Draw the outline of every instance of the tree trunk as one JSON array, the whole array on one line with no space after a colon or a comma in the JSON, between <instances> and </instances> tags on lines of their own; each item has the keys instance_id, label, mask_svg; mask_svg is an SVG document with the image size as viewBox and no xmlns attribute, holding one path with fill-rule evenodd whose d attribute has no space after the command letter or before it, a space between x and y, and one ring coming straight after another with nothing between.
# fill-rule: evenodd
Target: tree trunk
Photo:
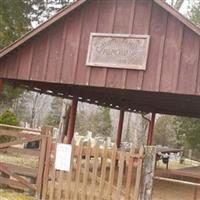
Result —
<instances>
[{"instance_id":1,"label":"tree trunk","mask_svg":"<svg viewBox=\"0 0 200 200\"><path fill-rule=\"evenodd\" d=\"M178 0L174 1L176 0L171 0L171 1L170 5L175 9L179 11L184 2L184 0ZM164 1L167 2L167 0Z\"/></svg>"},{"instance_id":2,"label":"tree trunk","mask_svg":"<svg viewBox=\"0 0 200 200\"><path fill-rule=\"evenodd\" d=\"M179 11L184 2L184 0L177 0L174 6L175 9Z\"/></svg>"},{"instance_id":3,"label":"tree trunk","mask_svg":"<svg viewBox=\"0 0 200 200\"><path fill-rule=\"evenodd\" d=\"M61 115L59 127L59 133L57 139L58 142L62 143L67 132L68 125L69 119L69 115L71 107L72 106L68 104L67 99L63 99L63 101Z\"/></svg>"}]
</instances>

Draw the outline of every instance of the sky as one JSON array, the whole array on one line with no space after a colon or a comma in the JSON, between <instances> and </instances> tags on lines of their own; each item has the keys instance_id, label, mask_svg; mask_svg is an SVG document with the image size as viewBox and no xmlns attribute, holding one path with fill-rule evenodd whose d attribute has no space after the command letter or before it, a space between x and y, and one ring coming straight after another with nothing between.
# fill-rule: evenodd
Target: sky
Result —
<instances>
[{"instance_id":1,"label":"sky","mask_svg":"<svg viewBox=\"0 0 200 200\"><path fill-rule=\"evenodd\" d=\"M188 7L193 5L194 3L198 1L199 0L185 0L180 10L180 11L183 15L187 15L187 13ZM168 0L166 1L170 4L173 0Z\"/></svg>"}]
</instances>

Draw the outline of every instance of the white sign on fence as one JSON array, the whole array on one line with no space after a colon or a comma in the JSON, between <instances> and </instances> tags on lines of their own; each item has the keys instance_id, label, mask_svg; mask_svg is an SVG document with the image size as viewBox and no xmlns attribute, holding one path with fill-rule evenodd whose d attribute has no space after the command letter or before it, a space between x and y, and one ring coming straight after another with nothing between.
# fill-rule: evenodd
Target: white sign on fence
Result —
<instances>
[{"instance_id":1,"label":"white sign on fence","mask_svg":"<svg viewBox=\"0 0 200 200\"><path fill-rule=\"evenodd\" d=\"M55 169L65 171L70 171L71 156L72 152L72 145L67 144L63 144L59 143L57 145L56 152Z\"/></svg>"}]
</instances>

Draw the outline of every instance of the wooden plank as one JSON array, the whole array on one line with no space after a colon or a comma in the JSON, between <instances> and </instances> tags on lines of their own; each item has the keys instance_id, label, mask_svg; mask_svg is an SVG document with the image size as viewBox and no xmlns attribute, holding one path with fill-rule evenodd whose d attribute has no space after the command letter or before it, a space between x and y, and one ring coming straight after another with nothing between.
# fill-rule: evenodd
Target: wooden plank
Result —
<instances>
[{"instance_id":1,"label":"wooden plank","mask_svg":"<svg viewBox=\"0 0 200 200\"><path fill-rule=\"evenodd\" d=\"M172 176L187 177L193 178L195 179L199 179L200 181L200 175L194 174L195 173L186 172L175 170L169 170L171 169L166 170L156 169L155 174L156 172L156 176Z\"/></svg>"},{"instance_id":2,"label":"wooden plank","mask_svg":"<svg viewBox=\"0 0 200 200\"><path fill-rule=\"evenodd\" d=\"M51 82L59 82L60 75L61 71L60 66L60 62L62 58L61 51L62 51L61 47L62 43L62 37L66 21L61 20L60 23L55 24L50 30L49 29L48 36L50 41L49 48L49 54L48 59L47 66L45 74L45 80ZM59 38L58 36L59 34Z\"/></svg>"},{"instance_id":3,"label":"wooden plank","mask_svg":"<svg viewBox=\"0 0 200 200\"><path fill-rule=\"evenodd\" d=\"M94 148L94 156L93 165L92 174L91 187L91 191L94 191L92 192L91 192L90 196L90 200L94 200L95 199L96 185L97 174L98 168L98 158L99 146L97 142Z\"/></svg>"},{"instance_id":4,"label":"wooden plank","mask_svg":"<svg viewBox=\"0 0 200 200\"><path fill-rule=\"evenodd\" d=\"M127 164L128 166L127 175L125 187L125 199L128 200L129 200L130 196L131 187L133 176L133 168L134 160L129 154L127 161L128 161ZM135 153L135 148L131 148L131 154L134 153Z\"/></svg>"},{"instance_id":5,"label":"wooden plank","mask_svg":"<svg viewBox=\"0 0 200 200\"><path fill-rule=\"evenodd\" d=\"M8 169L4 166L0 165L0 172L1 170L4 174L5 173L14 178L20 183L32 190L36 190L36 187L30 183L25 179L15 174Z\"/></svg>"},{"instance_id":6,"label":"wooden plank","mask_svg":"<svg viewBox=\"0 0 200 200\"><path fill-rule=\"evenodd\" d=\"M44 171L43 182L42 186L43 184L42 193L42 199L45 200L47 194L47 190L48 186L50 169L51 152L52 138L50 137L48 137L47 144L46 152L45 161L45 166Z\"/></svg>"},{"instance_id":7,"label":"wooden plank","mask_svg":"<svg viewBox=\"0 0 200 200\"><path fill-rule=\"evenodd\" d=\"M136 1L123 0L125 1L117 0L116 7L116 11L113 29L113 33L119 33L117 34L124 33L128 33L130 34L129 30L130 25L129 25L130 23L133 24L133 18L132 14L134 13L134 8L133 10L132 4ZM114 69L110 68L108 70L106 82L106 87L119 88L123 88L123 76L126 70L118 69Z\"/></svg>"},{"instance_id":8,"label":"wooden plank","mask_svg":"<svg viewBox=\"0 0 200 200\"><path fill-rule=\"evenodd\" d=\"M176 19L169 15L168 19L166 35L166 39L164 41L164 51L162 57L162 71L160 74L160 83L161 84L157 83L157 88L161 90L166 92L171 91L175 91L176 89L177 82L180 64L181 54L181 49L183 34L183 30L184 26ZM160 84L160 89L159 87Z\"/></svg>"},{"instance_id":9,"label":"wooden plank","mask_svg":"<svg viewBox=\"0 0 200 200\"><path fill-rule=\"evenodd\" d=\"M89 85L90 76L90 72L91 68L86 66L85 67L88 48L90 33L96 32L98 19L99 15L99 0L95 0L97 1L88 1L84 8L83 9L84 15L82 23L82 30L80 44L79 55L77 65L76 73L75 82L80 85L83 84Z\"/></svg>"},{"instance_id":10,"label":"wooden plank","mask_svg":"<svg viewBox=\"0 0 200 200\"><path fill-rule=\"evenodd\" d=\"M45 158L46 153L47 137L45 136L43 136L41 141L41 145L40 154L38 165L37 179L36 181L37 189L36 194L38 198L41 198L42 192L42 183L44 170Z\"/></svg>"},{"instance_id":11,"label":"wooden plank","mask_svg":"<svg viewBox=\"0 0 200 200\"><path fill-rule=\"evenodd\" d=\"M105 180L106 176L106 172L107 156L107 146L104 146L103 153L102 162L101 173L101 177L99 187L99 198L97 199L101 199L100 200L104 198L103 196L104 196Z\"/></svg>"},{"instance_id":12,"label":"wooden plank","mask_svg":"<svg viewBox=\"0 0 200 200\"><path fill-rule=\"evenodd\" d=\"M73 139L72 144L72 150L71 161L70 172L68 172L67 177L67 187L66 187L64 192L65 200L69 200L70 198L71 190L72 186L71 182L72 183L73 176L74 160L75 141Z\"/></svg>"},{"instance_id":13,"label":"wooden plank","mask_svg":"<svg viewBox=\"0 0 200 200\"><path fill-rule=\"evenodd\" d=\"M190 30L185 28L184 27L184 32L182 48L182 53L181 57L180 68L179 72L177 90L176 92L181 93L187 94L191 94L195 93L196 87L196 83L198 71L198 63L200 47L199 41L199 37Z\"/></svg>"},{"instance_id":14,"label":"wooden plank","mask_svg":"<svg viewBox=\"0 0 200 200\"><path fill-rule=\"evenodd\" d=\"M76 166L77 164L76 171L75 184L75 188L79 188L80 186L80 179L81 169L82 153L83 145L83 141L81 140L79 145L79 149L77 157ZM75 191L73 195L73 199L76 200L78 199L79 195L78 190L75 190Z\"/></svg>"},{"instance_id":15,"label":"wooden plank","mask_svg":"<svg viewBox=\"0 0 200 200\"><path fill-rule=\"evenodd\" d=\"M49 200L54 200L55 199L54 196L55 192L54 194L55 190L54 192L55 184L56 175L55 162L55 158L54 160L54 164L52 168L52 173L50 187L49 196Z\"/></svg>"},{"instance_id":16,"label":"wooden plank","mask_svg":"<svg viewBox=\"0 0 200 200\"><path fill-rule=\"evenodd\" d=\"M0 185L6 185L12 188L19 189L24 191L28 191L29 189L25 186L23 185L25 184L21 184L21 183L17 181L12 179L6 178L0 176Z\"/></svg>"},{"instance_id":17,"label":"wooden plank","mask_svg":"<svg viewBox=\"0 0 200 200\"><path fill-rule=\"evenodd\" d=\"M151 17L152 10L151 12L152 6L152 1L137 1L139 0L135 1L135 8L134 17L133 21L132 28L130 31L130 33L135 34L145 34L143 35L149 34L149 30ZM143 81L143 76L145 72L144 71L134 70L129 70L127 71L126 88L133 89L141 89ZM150 40L151 42L151 37Z\"/></svg>"},{"instance_id":18,"label":"wooden plank","mask_svg":"<svg viewBox=\"0 0 200 200\"><path fill-rule=\"evenodd\" d=\"M195 186L200 187L200 184L198 183L191 182L187 181L178 180L169 178L159 177L155 176L154 179L164 181L175 183L187 185L191 186Z\"/></svg>"},{"instance_id":19,"label":"wooden plank","mask_svg":"<svg viewBox=\"0 0 200 200\"><path fill-rule=\"evenodd\" d=\"M83 15L83 8L82 8L80 9L79 9L75 12L70 14L67 19L68 26L66 42L66 45L63 56L63 65L61 75L61 80L59 80L63 83L73 83L74 81L74 76L76 72L77 62L79 51L80 40L81 34L82 25Z\"/></svg>"},{"instance_id":20,"label":"wooden plank","mask_svg":"<svg viewBox=\"0 0 200 200\"><path fill-rule=\"evenodd\" d=\"M10 55L8 61L7 59L6 68L6 78L10 78L10 79L14 78L12 79L16 78L17 74L18 58L17 60L18 54L18 50L16 50L15 53ZM14 66L16 67L13 67Z\"/></svg>"},{"instance_id":21,"label":"wooden plank","mask_svg":"<svg viewBox=\"0 0 200 200\"><path fill-rule=\"evenodd\" d=\"M40 133L36 134L31 133L29 132L25 132L13 130L0 130L0 135L12 136L15 137L15 136L18 137L31 137L32 136L33 137L38 135L39 137Z\"/></svg>"},{"instance_id":22,"label":"wooden plank","mask_svg":"<svg viewBox=\"0 0 200 200\"><path fill-rule=\"evenodd\" d=\"M48 38L47 34L42 34L35 38L34 41L33 46L34 44L33 58L31 67L30 80L37 80L42 81L42 80L44 76L45 68L47 67L44 65L48 63L45 63L45 53L48 51L46 47L48 43Z\"/></svg>"},{"instance_id":23,"label":"wooden plank","mask_svg":"<svg viewBox=\"0 0 200 200\"><path fill-rule=\"evenodd\" d=\"M88 181L89 175L90 159L91 145L91 143L89 143L87 148L87 152L85 162L85 167L83 177L83 187L82 198L83 200L87 199L87 195L88 183L89 185Z\"/></svg>"},{"instance_id":24,"label":"wooden plank","mask_svg":"<svg viewBox=\"0 0 200 200\"><path fill-rule=\"evenodd\" d=\"M119 168L118 177L117 184L116 199L120 199L121 197L121 192L123 183L123 179L124 175L123 177L124 170L125 156L125 151L121 151L120 153Z\"/></svg>"},{"instance_id":25,"label":"wooden plank","mask_svg":"<svg viewBox=\"0 0 200 200\"><path fill-rule=\"evenodd\" d=\"M36 141L40 140L42 138L39 136L33 136L35 137L25 138L27 139L22 139L18 141L14 141L2 143L0 145L0 150L2 148L6 148L13 145L23 144L24 143Z\"/></svg>"},{"instance_id":26,"label":"wooden plank","mask_svg":"<svg viewBox=\"0 0 200 200\"><path fill-rule=\"evenodd\" d=\"M131 154L132 153L128 152L127 151L127 155L129 155L129 153L131 157L136 159L136 160L141 158L141 155L138 153ZM112 158L112 149L107 149L107 158L110 159ZM104 149L99 149L98 155L100 156L98 157L103 157L104 155ZM80 146L75 146L74 155L76 156L78 155L79 147ZM91 150L91 156L94 156L95 154L95 148L97 147L92 147ZM119 160L120 158L120 151L117 151L116 154L116 160ZM83 147L82 154L82 156L86 156L86 147Z\"/></svg>"},{"instance_id":27,"label":"wooden plank","mask_svg":"<svg viewBox=\"0 0 200 200\"><path fill-rule=\"evenodd\" d=\"M33 156L39 156L40 152L38 149L29 149L25 148L25 149L14 147L9 147L1 149L0 148L0 153L6 153L8 155L17 154L15 153L19 154Z\"/></svg>"},{"instance_id":28,"label":"wooden plank","mask_svg":"<svg viewBox=\"0 0 200 200\"><path fill-rule=\"evenodd\" d=\"M96 32L105 33L109 33L113 32L113 26L115 18L115 8L116 0L111 0L107 1L100 1L100 6L97 30ZM107 73L107 69L105 68L92 67L91 69L90 84L90 85L95 86L105 86L105 84ZM106 27L105 25L106 23Z\"/></svg>"},{"instance_id":29,"label":"wooden plank","mask_svg":"<svg viewBox=\"0 0 200 200\"><path fill-rule=\"evenodd\" d=\"M12 164L4 163L5 162L0 162L0 165L6 168L13 173L20 175L22 175L32 177L36 177L37 172L36 169L35 169L28 167L21 166Z\"/></svg>"},{"instance_id":30,"label":"wooden plank","mask_svg":"<svg viewBox=\"0 0 200 200\"><path fill-rule=\"evenodd\" d=\"M117 149L117 145L115 144L112 148L112 154L111 163L109 177L108 192L108 197L111 197L112 193L112 186L114 185L115 171L116 161Z\"/></svg>"},{"instance_id":31,"label":"wooden plank","mask_svg":"<svg viewBox=\"0 0 200 200\"><path fill-rule=\"evenodd\" d=\"M56 200L61 200L62 196L63 185L64 171L59 171L58 174L59 172L57 184L58 189L56 193Z\"/></svg>"},{"instance_id":32,"label":"wooden plank","mask_svg":"<svg viewBox=\"0 0 200 200\"><path fill-rule=\"evenodd\" d=\"M134 199L138 199L139 198L140 188L141 179L142 173L142 167L143 161L144 160L140 159L137 166L136 175L135 185L134 192ZM139 153L142 157L144 153L144 150L142 146L139 151Z\"/></svg>"},{"instance_id":33,"label":"wooden plank","mask_svg":"<svg viewBox=\"0 0 200 200\"><path fill-rule=\"evenodd\" d=\"M29 128L25 128L11 125L1 124L0 123L0 127L10 128L16 130L20 130L25 131L29 133L30 132L42 133L41 132L41 130ZM32 134L34 133L30 133Z\"/></svg>"},{"instance_id":34,"label":"wooden plank","mask_svg":"<svg viewBox=\"0 0 200 200\"><path fill-rule=\"evenodd\" d=\"M163 40L163 36L165 36L165 34L167 22L168 13L160 8L159 6L154 3L153 2L152 11L150 25L149 35L151 36L150 42L149 55L147 67L147 69L144 74L144 77L142 87L143 90L152 91L156 90L155 89L156 84L156 80L158 80L160 75L159 67L161 66L159 60L162 55L164 45L162 45Z\"/></svg>"}]
</instances>

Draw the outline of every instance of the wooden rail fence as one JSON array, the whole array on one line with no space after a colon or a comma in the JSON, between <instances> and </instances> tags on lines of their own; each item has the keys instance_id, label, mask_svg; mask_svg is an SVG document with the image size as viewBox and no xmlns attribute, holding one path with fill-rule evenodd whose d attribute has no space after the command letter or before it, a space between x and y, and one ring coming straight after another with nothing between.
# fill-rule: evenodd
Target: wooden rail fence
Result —
<instances>
[{"instance_id":1,"label":"wooden rail fence","mask_svg":"<svg viewBox=\"0 0 200 200\"><path fill-rule=\"evenodd\" d=\"M32 167L30 166L28 167L23 165L23 163L17 163L19 164L9 162L5 159L0 161L0 185L10 186L9 187L26 191L30 191L31 193L36 195L38 199L41 197L42 189L42 185L45 171L47 166L44 164L48 163L49 155L50 157L51 139L50 134L51 130L46 128L41 131L42 132L31 129L24 129L20 127L10 126L4 125L0 125L0 127L4 128L0 130L0 136L12 136L12 141L0 143L0 156L10 156L14 159L16 155L24 156L28 156L29 159L34 157L36 161L36 166ZM38 149L30 149L24 148L24 144L29 142L33 142L38 141L40 145ZM10 130L5 130L6 127L8 129Z\"/></svg>"}]
</instances>

